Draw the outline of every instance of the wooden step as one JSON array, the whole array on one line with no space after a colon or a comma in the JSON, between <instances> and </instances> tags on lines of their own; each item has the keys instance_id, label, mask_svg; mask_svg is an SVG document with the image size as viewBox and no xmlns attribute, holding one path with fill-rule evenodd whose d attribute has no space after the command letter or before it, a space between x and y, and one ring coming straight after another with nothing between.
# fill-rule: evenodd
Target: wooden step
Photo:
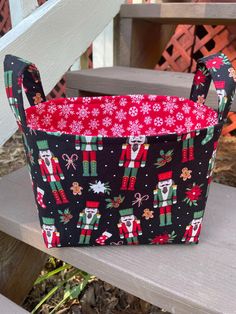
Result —
<instances>
[{"instance_id":1,"label":"wooden step","mask_svg":"<svg viewBox=\"0 0 236 314\"><path fill-rule=\"evenodd\" d=\"M158 71L143 69L124 67L109 67L103 68L67 72L66 76L67 96L69 97L81 95L86 95L90 93L95 94L117 95L134 94L148 94L173 95L183 97L189 97L190 92L193 79L193 74L185 73L162 71ZM207 100L207 104L217 109L217 100L216 91L212 85ZM236 99L231 109L236 111Z\"/></svg>"},{"instance_id":2,"label":"wooden step","mask_svg":"<svg viewBox=\"0 0 236 314\"><path fill-rule=\"evenodd\" d=\"M143 19L158 23L165 24L204 24L219 25L234 24L236 20L236 3L159 3L157 4L135 4L131 5L125 4L121 6L120 15L121 18Z\"/></svg>"},{"instance_id":3,"label":"wooden step","mask_svg":"<svg viewBox=\"0 0 236 314\"><path fill-rule=\"evenodd\" d=\"M25 310L21 307L17 305L10 300L6 298L6 297L1 294L0 295L0 313L5 314L24 314L29 313L29 312Z\"/></svg>"},{"instance_id":4,"label":"wooden step","mask_svg":"<svg viewBox=\"0 0 236 314\"><path fill-rule=\"evenodd\" d=\"M218 313L230 314L235 313L236 305L236 267L236 230L235 226L236 216L235 206L236 202L235 188L213 183L211 189L205 215L200 244L196 246L182 245L157 246L117 247L97 247L46 249L42 238L29 177L26 167L0 179L0 230L36 248L97 276L98 277L145 300L172 312L178 314L214 314Z\"/></svg>"}]
</instances>

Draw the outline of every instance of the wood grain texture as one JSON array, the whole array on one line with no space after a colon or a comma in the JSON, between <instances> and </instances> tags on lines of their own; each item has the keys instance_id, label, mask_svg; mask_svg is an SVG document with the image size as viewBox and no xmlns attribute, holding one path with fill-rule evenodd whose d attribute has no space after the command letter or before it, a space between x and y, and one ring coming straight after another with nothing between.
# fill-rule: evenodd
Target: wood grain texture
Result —
<instances>
[{"instance_id":1,"label":"wood grain texture","mask_svg":"<svg viewBox=\"0 0 236 314\"><path fill-rule=\"evenodd\" d=\"M18 304L22 303L31 289L34 282L37 278L45 264L47 258L49 257L44 253L0 231L0 252L3 252L0 256L0 292L8 298Z\"/></svg>"},{"instance_id":2,"label":"wood grain texture","mask_svg":"<svg viewBox=\"0 0 236 314\"><path fill-rule=\"evenodd\" d=\"M171 95L182 97L189 97L194 74L152 70L122 67L112 67L110 68L102 68L93 70L77 71L69 72L66 74L67 88L70 88L70 96L76 96L78 92L76 91L84 91L101 94L114 95L137 94L148 94ZM214 108L217 108L217 100L216 91L212 85L207 99L206 104ZM236 99L235 99L231 109L236 111ZM74 95L72 92L74 89Z\"/></svg>"},{"instance_id":3,"label":"wood grain texture","mask_svg":"<svg viewBox=\"0 0 236 314\"><path fill-rule=\"evenodd\" d=\"M94 274L100 278L141 298L176 314L223 313L228 314L235 313L236 303L235 294L236 266L236 230L235 226L236 216L235 206L236 198L235 188L228 187L220 184L212 184L203 224L203 229L199 246L178 245L160 246L118 247L99 247L48 249L44 246L34 202L29 178L26 167L3 178L0 182L0 201L1 205L0 214L0 230L7 233L16 238L88 272Z\"/></svg>"},{"instance_id":4,"label":"wood grain texture","mask_svg":"<svg viewBox=\"0 0 236 314\"><path fill-rule=\"evenodd\" d=\"M73 63L87 48L91 43L119 11L121 4L125 1L121 0L106 1L108 0L92 0L88 1L80 0L50 0L38 8L30 15L0 39L0 58L1 72L4 58L6 54L13 54L21 57L33 62L38 66L42 76L42 80L46 94L51 90ZM0 144L4 142L16 130L16 124L13 115L10 110L5 93L3 79L3 75L0 75Z\"/></svg>"},{"instance_id":5,"label":"wood grain texture","mask_svg":"<svg viewBox=\"0 0 236 314\"><path fill-rule=\"evenodd\" d=\"M0 312L3 314L24 314L29 313L29 312L25 310L8 299L4 296L0 294Z\"/></svg>"},{"instance_id":6,"label":"wood grain texture","mask_svg":"<svg viewBox=\"0 0 236 314\"><path fill-rule=\"evenodd\" d=\"M236 20L236 3L232 3L228 4L221 2L223 3L169 3L147 4L149 5L141 4L137 4L129 5L125 4L121 6L120 14L121 18L144 19L149 20L156 23L167 24L204 24L219 25L234 24Z\"/></svg>"},{"instance_id":7,"label":"wood grain texture","mask_svg":"<svg viewBox=\"0 0 236 314\"><path fill-rule=\"evenodd\" d=\"M145 68L153 68L158 62L166 45L171 37L174 33L175 29L175 25L166 25L154 24L148 21L140 19L122 18L118 15L114 24L114 65Z\"/></svg>"}]
</instances>

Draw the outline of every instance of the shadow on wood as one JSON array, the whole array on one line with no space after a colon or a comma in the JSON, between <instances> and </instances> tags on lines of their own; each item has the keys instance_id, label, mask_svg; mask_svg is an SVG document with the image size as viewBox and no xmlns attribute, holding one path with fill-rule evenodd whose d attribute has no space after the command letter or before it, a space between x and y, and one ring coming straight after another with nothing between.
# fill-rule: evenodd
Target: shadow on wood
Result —
<instances>
[{"instance_id":1,"label":"shadow on wood","mask_svg":"<svg viewBox=\"0 0 236 314\"><path fill-rule=\"evenodd\" d=\"M18 304L22 303L31 289L35 280L36 280L46 261L48 257L48 255L0 231L0 253L1 251L0 260L0 292L5 296L13 301Z\"/></svg>"}]
</instances>

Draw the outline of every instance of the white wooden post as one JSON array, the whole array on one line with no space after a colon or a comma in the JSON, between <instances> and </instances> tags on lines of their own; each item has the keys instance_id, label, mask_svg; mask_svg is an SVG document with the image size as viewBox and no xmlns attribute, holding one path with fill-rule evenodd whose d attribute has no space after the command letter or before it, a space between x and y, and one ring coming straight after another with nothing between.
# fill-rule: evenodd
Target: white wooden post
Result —
<instances>
[{"instance_id":1,"label":"white wooden post","mask_svg":"<svg viewBox=\"0 0 236 314\"><path fill-rule=\"evenodd\" d=\"M113 21L111 21L100 35L94 40L93 45L93 67L95 68L102 67L106 67L113 66Z\"/></svg>"},{"instance_id":2,"label":"white wooden post","mask_svg":"<svg viewBox=\"0 0 236 314\"><path fill-rule=\"evenodd\" d=\"M14 27L20 22L27 16L31 14L38 6L38 4L37 0L9 0L10 9L10 13L11 17L12 27Z\"/></svg>"},{"instance_id":3,"label":"white wooden post","mask_svg":"<svg viewBox=\"0 0 236 314\"><path fill-rule=\"evenodd\" d=\"M91 0L87 1L81 0L50 0L36 10L17 25L0 39L0 60L1 70L4 57L7 54L13 54L34 62L40 69L45 92L48 93L61 77L97 36L119 11L120 6L125 0L114 0L110 1L104 0ZM8 106L4 88L3 75L0 75L0 144L4 143L13 133L16 129L16 125L12 114ZM17 3L12 1L13 4Z\"/></svg>"}]
</instances>

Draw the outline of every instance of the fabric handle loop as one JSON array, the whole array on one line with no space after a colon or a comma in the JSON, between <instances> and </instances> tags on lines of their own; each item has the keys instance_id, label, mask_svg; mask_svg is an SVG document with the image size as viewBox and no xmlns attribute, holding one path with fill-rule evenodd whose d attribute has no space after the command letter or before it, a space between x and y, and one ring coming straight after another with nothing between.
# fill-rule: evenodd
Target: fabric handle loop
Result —
<instances>
[{"instance_id":1,"label":"fabric handle loop","mask_svg":"<svg viewBox=\"0 0 236 314\"><path fill-rule=\"evenodd\" d=\"M190 99L196 102L200 103L204 103L208 93L211 81L213 80L216 90L218 98L218 121L221 122L225 120L229 111L234 98L235 90L236 73L230 62L227 57L222 53L216 53L216 54L206 57L199 59L197 65L197 69L194 77L191 91L190 95Z\"/></svg>"},{"instance_id":2,"label":"fabric handle loop","mask_svg":"<svg viewBox=\"0 0 236 314\"><path fill-rule=\"evenodd\" d=\"M20 129L27 127L26 120L24 105L23 100L22 89L24 89L29 102L31 107L39 103L46 101L46 99L41 82L40 75L38 70L35 65L27 61L12 55L6 55L4 61L4 77L6 92L8 99L9 104L15 116L18 125Z\"/></svg>"}]
</instances>

